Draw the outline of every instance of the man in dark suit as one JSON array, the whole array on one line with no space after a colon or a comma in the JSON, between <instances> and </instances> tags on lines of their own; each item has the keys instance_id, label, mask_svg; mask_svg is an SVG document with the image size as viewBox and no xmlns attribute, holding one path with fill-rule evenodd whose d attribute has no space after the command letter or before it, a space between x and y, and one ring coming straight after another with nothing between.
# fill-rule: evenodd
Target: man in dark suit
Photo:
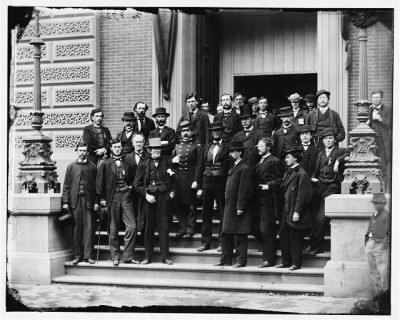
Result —
<instances>
[{"instance_id":1,"label":"man in dark suit","mask_svg":"<svg viewBox=\"0 0 400 320\"><path fill-rule=\"evenodd\" d=\"M96 185L96 190L102 207L108 206L110 218L109 235L109 242L111 257L114 266L118 266L121 254L118 233L121 219L125 225L124 250L122 259L124 263L139 263L134 259L134 255L136 236L136 222L132 199L133 169L129 162L121 157L122 149L121 142L117 139L111 140L111 150L112 156L101 163L97 172Z\"/></svg>"},{"instance_id":2,"label":"man in dark suit","mask_svg":"<svg viewBox=\"0 0 400 320\"><path fill-rule=\"evenodd\" d=\"M197 192L197 196L202 199L202 235L202 245L197 249L199 252L211 249L212 235L212 225L213 205L215 200L217 204L220 221L220 229L221 229L225 204L225 186L229 165L229 154L228 143L223 140L222 136L225 128L222 122L213 122L209 130L211 131L212 141L206 145L203 155L201 158L201 169L202 175L199 176L199 189Z\"/></svg>"},{"instance_id":3,"label":"man in dark suit","mask_svg":"<svg viewBox=\"0 0 400 320\"><path fill-rule=\"evenodd\" d=\"M317 157L319 152L317 148L316 148L311 140L312 140L311 126L307 125L299 126L299 132L301 144L300 147L302 160L300 160L300 164L306 171L311 178L314 172L316 164Z\"/></svg>"},{"instance_id":4,"label":"man in dark suit","mask_svg":"<svg viewBox=\"0 0 400 320\"><path fill-rule=\"evenodd\" d=\"M268 111L268 102L267 98L262 96L258 99L258 103L259 111L257 116L255 120L254 121L254 127L262 131L264 137L271 137L273 132L274 131L280 128L280 122L276 116L272 113Z\"/></svg>"},{"instance_id":5,"label":"man in dark suit","mask_svg":"<svg viewBox=\"0 0 400 320\"><path fill-rule=\"evenodd\" d=\"M161 107L162 108L157 108L153 116L156 120L157 127L149 133L149 138L161 138L161 155L166 158L170 159L176 144L176 135L175 130L167 126L166 125L166 121L170 114L166 112L166 109Z\"/></svg>"},{"instance_id":6,"label":"man in dark suit","mask_svg":"<svg viewBox=\"0 0 400 320\"><path fill-rule=\"evenodd\" d=\"M146 113L149 107L148 105L141 101L138 101L134 106L133 110L136 114L137 119L135 123L134 130L134 132L138 132L142 133L145 138L146 142L147 140L150 132L155 129L155 125L153 120L147 117L146 118Z\"/></svg>"},{"instance_id":7,"label":"man in dark suit","mask_svg":"<svg viewBox=\"0 0 400 320\"><path fill-rule=\"evenodd\" d=\"M234 248L236 249L237 256L236 263L232 266L236 268L245 267L247 263L248 235L251 231L251 200L253 193L252 173L250 168L241 158L244 148L242 141L232 141L229 145L229 154L233 161L232 168L229 169L227 182L226 184L224 216L221 236L222 254L219 262L216 266L232 265L232 261Z\"/></svg>"},{"instance_id":8,"label":"man in dark suit","mask_svg":"<svg viewBox=\"0 0 400 320\"><path fill-rule=\"evenodd\" d=\"M209 130L210 122L208 114L203 111L199 109L199 104L198 106L199 100L197 94L191 93L192 94L187 94L185 99L187 107L180 119L179 118L178 124L185 120L190 122L193 129L194 143L199 144L204 147L208 143L209 137ZM179 126L177 129L177 134L180 135L179 130Z\"/></svg>"},{"instance_id":9,"label":"man in dark suit","mask_svg":"<svg viewBox=\"0 0 400 320\"><path fill-rule=\"evenodd\" d=\"M385 190L388 190L390 187L391 169L391 165L392 159L391 152L392 134L391 136L392 124L392 114L391 109L383 105L382 101L383 97L383 93L382 89L377 91L372 91L371 95L372 105L369 114L369 119L367 123L376 133L377 154L380 158L382 163L382 170L383 178L385 186Z\"/></svg>"},{"instance_id":10,"label":"man in dark suit","mask_svg":"<svg viewBox=\"0 0 400 320\"><path fill-rule=\"evenodd\" d=\"M172 170L172 166L169 159L161 157L161 152L162 146L160 138L149 138L148 148L150 149L151 157L139 164L134 182L134 186L136 190L142 198L145 218L144 240L145 248L145 258L140 264L148 264L152 262L154 247L154 233L157 225L158 231L162 262L169 265L174 264L169 258L169 205L170 199L174 199L175 193L174 173Z\"/></svg>"},{"instance_id":11,"label":"man in dark suit","mask_svg":"<svg viewBox=\"0 0 400 320\"><path fill-rule=\"evenodd\" d=\"M81 141L76 148L78 159L74 162L68 165L66 172L63 186L62 201L64 210L71 209L74 220L73 240L74 244L74 257L73 264L79 263L82 259L91 264L96 263L92 258L95 219L94 212L98 210L98 203L96 195L96 179L97 169L95 165L87 160L87 144Z\"/></svg>"},{"instance_id":12,"label":"man in dark suit","mask_svg":"<svg viewBox=\"0 0 400 320\"><path fill-rule=\"evenodd\" d=\"M87 144L88 148L88 160L96 165L97 165L99 160L104 159L108 157L107 153L110 145L110 140L112 139L111 134L108 128L102 126L104 115L101 109L93 109L90 114L92 124L84 127L83 132L83 141Z\"/></svg>"},{"instance_id":13,"label":"man in dark suit","mask_svg":"<svg viewBox=\"0 0 400 320\"><path fill-rule=\"evenodd\" d=\"M315 110L315 95L313 94L306 94L304 98L305 105L302 108L309 112L308 113L314 110Z\"/></svg>"},{"instance_id":14,"label":"man in dark suit","mask_svg":"<svg viewBox=\"0 0 400 320\"><path fill-rule=\"evenodd\" d=\"M224 92L221 96L221 103L223 107L223 112L217 114L214 118L214 122L222 122L224 126L224 130L222 136L223 141L227 142L231 141L234 135L238 132L242 130L241 122L240 121L239 114L232 109L232 101L233 99L231 95Z\"/></svg>"},{"instance_id":15,"label":"man in dark suit","mask_svg":"<svg viewBox=\"0 0 400 320\"><path fill-rule=\"evenodd\" d=\"M256 180L255 178L256 189L257 207L259 219L259 225L262 242L263 253L262 255L263 263L258 267L271 267L275 265L276 253L276 238L277 232L276 221L279 220L281 214L280 191L280 186L284 172L283 162L271 153L272 145L272 140L269 138L262 138L258 143L257 148L261 158L256 167Z\"/></svg>"},{"instance_id":16,"label":"man in dark suit","mask_svg":"<svg viewBox=\"0 0 400 320\"><path fill-rule=\"evenodd\" d=\"M133 151L132 138L133 133L134 135L134 123L136 119L136 118L133 112L125 112L122 119L124 126L123 130L119 133L118 132L117 139L121 140L122 150L122 157L124 157Z\"/></svg>"},{"instance_id":17,"label":"man in dark suit","mask_svg":"<svg viewBox=\"0 0 400 320\"><path fill-rule=\"evenodd\" d=\"M292 118L292 122L298 126L302 126L305 125L305 120L307 116L308 113L309 112L300 108L300 103L302 99L302 98L298 93L294 93L289 96L288 99L291 103L293 116Z\"/></svg>"}]
</instances>

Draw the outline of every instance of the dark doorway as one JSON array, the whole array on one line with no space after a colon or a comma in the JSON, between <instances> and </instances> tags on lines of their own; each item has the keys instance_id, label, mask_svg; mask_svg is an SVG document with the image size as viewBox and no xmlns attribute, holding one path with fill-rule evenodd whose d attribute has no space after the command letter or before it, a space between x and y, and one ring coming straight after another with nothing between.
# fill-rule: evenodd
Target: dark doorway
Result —
<instances>
[{"instance_id":1,"label":"dark doorway","mask_svg":"<svg viewBox=\"0 0 400 320\"><path fill-rule=\"evenodd\" d=\"M289 95L296 92L303 96L309 93L315 94L317 90L317 73L312 73L308 74L289 74L271 75L249 76L234 76L234 91L244 93L247 98L255 96L258 97L263 96L267 97L270 107L278 107L278 108L291 105L287 98Z\"/></svg>"}]
</instances>

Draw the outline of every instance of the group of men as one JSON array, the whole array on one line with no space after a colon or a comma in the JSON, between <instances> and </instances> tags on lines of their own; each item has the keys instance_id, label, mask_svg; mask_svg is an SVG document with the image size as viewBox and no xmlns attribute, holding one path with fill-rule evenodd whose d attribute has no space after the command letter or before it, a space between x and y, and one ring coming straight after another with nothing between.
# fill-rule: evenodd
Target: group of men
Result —
<instances>
[{"instance_id":1,"label":"group of men","mask_svg":"<svg viewBox=\"0 0 400 320\"><path fill-rule=\"evenodd\" d=\"M83 139L77 146L78 160L68 166L63 189L63 208L71 210L75 221L74 236L75 254L74 265L82 260L92 263L95 211L107 206L109 213L108 229L111 258L116 267L120 262L150 264L153 258L154 232L158 229L162 263L173 264L169 256L169 227L174 212L181 226L175 238L192 238L195 231L196 218L196 206L200 201L202 209L201 245L197 250L201 252L212 248L212 220L215 207L220 220L220 226L217 250L222 252L218 265L247 266L248 235L253 234L260 243L263 251L260 267L278 267L293 270L301 268L305 235L311 235L310 245L303 253L314 255L321 252L327 224L324 212L324 199L331 194L340 193L346 151L337 145L345 139L345 130L338 113L329 108L330 91L320 90L315 95L316 108L307 103L309 111L299 107L303 98L296 92L288 97L291 106L281 108L276 116L269 110L267 97L260 97L245 104L228 94L221 94L222 111L212 117L201 106L197 94L187 94L186 99L187 108L181 117L175 130L165 125L169 114L165 108L155 108L154 121L146 116L148 106L142 102L135 103L133 112L125 112L122 119L125 128L113 140L108 129L102 125L103 113L99 108L91 112L92 124L84 128ZM144 233L145 258L140 262L134 259L137 231ZM371 109L370 126L383 127L385 121L382 113ZM120 251L118 232L121 220L125 226L124 253ZM276 265L276 239L278 232L282 254L282 264ZM377 94L382 101L382 92L373 92L372 101ZM260 108L256 113L254 103ZM276 221L280 222L278 231Z\"/></svg>"}]
</instances>

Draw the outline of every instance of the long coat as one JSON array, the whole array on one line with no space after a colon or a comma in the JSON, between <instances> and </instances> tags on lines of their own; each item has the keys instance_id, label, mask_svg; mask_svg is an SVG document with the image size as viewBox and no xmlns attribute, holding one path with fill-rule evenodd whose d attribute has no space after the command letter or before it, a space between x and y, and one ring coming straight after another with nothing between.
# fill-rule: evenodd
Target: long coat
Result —
<instances>
[{"instance_id":1,"label":"long coat","mask_svg":"<svg viewBox=\"0 0 400 320\"><path fill-rule=\"evenodd\" d=\"M88 157L89 161L91 161L96 164L98 159L98 158L95 154L95 150L96 150L101 147L107 148L107 153L110 147L110 141L112 138L111 134L108 128L106 127L101 126L102 134L103 132L104 145L100 146L98 141L97 138L97 133L95 128L93 124L92 124L85 127L84 126L83 133L83 138L82 136L83 141L87 144L88 153L89 153Z\"/></svg>"},{"instance_id":2,"label":"long coat","mask_svg":"<svg viewBox=\"0 0 400 320\"><path fill-rule=\"evenodd\" d=\"M155 124L153 120L147 117L144 117L143 121L143 125L141 125L140 131L138 122L141 121L138 119L135 121L134 126L133 128L134 132L141 132L144 136L147 141L150 132L156 128Z\"/></svg>"},{"instance_id":3,"label":"long coat","mask_svg":"<svg viewBox=\"0 0 400 320\"><path fill-rule=\"evenodd\" d=\"M272 138L273 140L273 149L272 153L278 158L282 158L284 150L289 147L295 147L299 145L300 144L299 131L298 127L296 124L292 124L289 128L285 129L282 127L276 131L274 133Z\"/></svg>"},{"instance_id":4,"label":"long coat","mask_svg":"<svg viewBox=\"0 0 400 320\"><path fill-rule=\"evenodd\" d=\"M316 163L319 151L313 144L309 144L311 145L305 151L304 146L301 146L302 150L302 159L300 163L300 164L305 170L309 175L311 178L313 174L316 166Z\"/></svg>"},{"instance_id":5,"label":"long coat","mask_svg":"<svg viewBox=\"0 0 400 320\"><path fill-rule=\"evenodd\" d=\"M193 128L194 141L202 145L203 146L208 143L209 139L209 132L210 120L208 114L201 110L197 109L197 110L191 119L190 115L190 111L186 110L181 117L178 122L178 124L185 120L190 121ZM180 136L179 131L177 128L177 135Z\"/></svg>"},{"instance_id":6,"label":"long coat","mask_svg":"<svg viewBox=\"0 0 400 320\"><path fill-rule=\"evenodd\" d=\"M283 178L282 185L284 196L284 216L286 217L286 221L289 226L295 229L303 230L311 228L311 207L310 209L312 194L312 187L310 177L302 167L299 165L292 169L290 167L286 172ZM294 212L299 213L300 218L298 222L293 222L293 216Z\"/></svg>"},{"instance_id":7,"label":"long coat","mask_svg":"<svg viewBox=\"0 0 400 320\"><path fill-rule=\"evenodd\" d=\"M217 122L222 121L225 129L222 135L222 139L227 142L231 141L234 135L238 132L242 130L243 128L241 124L240 116L233 109L228 117L224 117L224 112L219 113L215 115L214 119L214 123Z\"/></svg>"},{"instance_id":8,"label":"long coat","mask_svg":"<svg viewBox=\"0 0 400 320\"><path fill-rule=\"evenodd\" d=\"M253 194L253 183L251 177L251 171L248 165L242 160L235 166L228 171L228 177L225 192L225 204L222 231L223 233L248 234L251 232L251 211L249 210L250 206L250 200ZM238 216L237 214L237 210L242 210L245 212Z\"/></svg>"},{"instance_id":9,"label":"long coat","mask_svg":"<svg viewBox=\"0 0 400 320\"><path fill-rule=\"evenodd\" d=\"M392 116L391 111L387 106L382 105L380 109L380 113L382 120L382 122L377 121L372 119L373 112L373 108L370 109L369 114L369 123L370 127L376 131L377 135L377 140L376 138L377 146L377 155L381 157L382 162L385 164L391 161L391 145L392 141L391 134L391 129Z\"/></svg>"},{"instance_id":10,"label":"long coat","mask_svg":"<svg viewBox=\"0 0 400 320\"><path fill-rule=\"evenodd\" d=\"M162 146L161 147L161 152L162 156L166 156L170 157L174 149L176 144L177 138L175 131L175 130L165 125L163 129L160 134L160 129L158 128L155 129L150 132L148 138L157 138L157 137L161 139Z\"/></svg>"},{"instance_id":11,"label":"long coat","mask_svg":"<svg viewBox=\"0 0 400 320\"><path fill-rule=\"evenodd\" d=\"M255 147L260 139L263 137L263 132L260 130L253 127L253 128L247 136L246 137L246 132L243 130L234 135L232 141L241 141L246 149L244 151L243 156L243 160L248 164L250 168L254 168L256 164L259 160L259 156L257 151Z\"/></svg>"}]
</instances>

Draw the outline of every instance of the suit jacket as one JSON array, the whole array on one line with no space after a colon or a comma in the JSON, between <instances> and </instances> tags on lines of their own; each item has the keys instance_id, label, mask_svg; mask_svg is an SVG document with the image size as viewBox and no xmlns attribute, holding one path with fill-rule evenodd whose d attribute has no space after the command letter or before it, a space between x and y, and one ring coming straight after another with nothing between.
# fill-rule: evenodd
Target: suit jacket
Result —
<instances>
[{"instance_id":1,"label":"suit jacket","mask_svg":"<svg viewBox=\"0 0 400 320\"><path fill-rule=\"evenodd\" d=\"M175 130L167 126L164 126L164 128L161 133L161 135L158 127L150 132L148 137L150 138L154 138L158 137L161 138L162 145L161 148L161 152L162 156L166 156L170 157L172 155L172 151L174 150L177 140L177 136L176 135Z\"/></svg>"},{"instance_id":2,"label":"suit jacket","mask_svg":"<svg viewBox=\"0 0 400 320\"><path fill-rule=\"evenodd\" d=\"M346 135L345 130L339 115L337 112L329 108L327 112L329 112L329 119L330 117L331 126L336 133L336 142L340 142L344 140ZM307 115L306 122L307 125L311 125L311 130L315 132L317 132L318 120L318 108L312 111Z\"/></svg>"},{"instance_id":3,"label":"suit jacket","mask_svg":"<svg viewBox=\"0 0 400 320\"><path fill-rule=\"evenodd\" d=\"M253 128L250 133L246 136L246 132L243 130L234 135L232 141L241 141L246 149L244 151L243 156L243 160L247 163L250 168L254 168L256 164L259 160L259 156L257 151L255 147L260 139L264 136L262 131L257 129L253 126Z\"/></svg>"},{"instance_id":4,"label":"suit jacket","mask_svg":"<svg viewBox=\"0 0 400 320\"><path fill-rule=\"evenodd\" d=\"M144 117L143 122L143 124L140 131L138 121L140 120L136 120L134 123L133 131L136 132L141 132L144 136L147 141L150 132L156 128L155 124L153 120L147 117Z\"/></svg>"},{"instance_id":5,"label":"suit jacket","mask_svg":"<svg viewBox=\"0 0 400 320\"><path fill-rule=\"evenodd\" d=\"M302 166L311 178L315 170L316 164L317 159L319 151L313 144L310 144L306 151L302 145L301 144L302 152L302 159L300 163L301 167Z\"/></svg>"},{"instance_id":6,"label":"suit jacket","mask_svg":"<svg viewBox=\"0 0 400 320\"><path fill-rule=\"evenodd\" d=\"M236 233L247 234L251 232L251 218L250 203L253 193L253 184L251 170L247 164L242 160L235 166L228 171L228 177L225 190L225 203L223 224L222 228L222 232L227 233ZM238 216L237 214L237 210L242 210L245 212Z\"/></svg>"},{"instance_id":7,"label":"suit jacket","mask_svg":"<svg viewBox=\"0 0 400 320\"><path fill-rule=\"evenodd\" d=\"M135 151L134 151L130 153L125 157L125 161L129 163L132 167L133 172L133 176L135 177L139 164L146 160L147 159L148 159L152 156L145 150L143 150L138 164L138 162L136 162Z\"/></svg>"},{"instance_id":8,"label":"suit jacket","mask_svg":"<svg viewBox=\"0 0 400 320\"><path fill-rule=\"evenodd\" d=\"M278 119L275 115L270 112L267 112L266 117L264 118L263 119L259 113L254 121L254 126L256 129L260 129L263 133L264 138L265 137L271 137L273 131L278 129L281 125L280 121Z\"/></svg>"},{"instance_id":9,"label":"suit jacket","mask_svg":"<svg viewBox=\"0 0 400 320\"><path fill-rule=\"evenodd\" d=\"M274 133L273 138L272 136L273 142L273 152L272 152L276 157L281 158L283 155L284 150L289 147L295 147L299 145L300 144L299 131L298 127L296 124L292 124L288 129L287 127L287 133L284 132L284 128L282 127Z\"/></svg>"},{"instance_id":10,"label":"suit jacket","mask_svg":"<svg viewBox=\"0 0 400 320\"><path fill-rule=\"evenodd\" d=\"M296 116L293 117L292 122L299 126L305 125L306 123L306 119L308 115L308 111L303 109L299 109L299 110Z\"/></svg>"},{"instance_id":11,"label":"suit jacket","mask_svg":"<svg viewBox=\"0 0 400 320\"><path fill-rule=\"evenodd\" d=\"M377 145L378 149L382 149L386 159L380 159L383 161L391 162L391 146L392 138L391 134L392 126L392 114L391 109L387 107L382 104L380 109L380 113L382 120L382 122L377 121L372 119L373 111L373 107L370 108L369 115L369 125L377 134Z\"/></svg>"},{"instance_id":12,"label":"suit jacket","mask_svg":"<svg viewBox=\"0 0 400 320\"><path fill-rule=\"evenodd\" d=\"M76 208L78 198L79 186L80 181L82 176L82 166L86 166L86 195L85 193L86 207L89 208L93 208L94 204L97 203L96 190L96 178L97 170L96 166L92 163L88 161L84 164L81 164L77 161L76 161L68 165L65 175L63 186L62 200L63 204L68 204L70 208Z\"/></svg>"},{"instance_id":13,"label":"suit jacket","mask_svg":"<svg viewBox=\"0 0 400 320\"><path fill-rule=\"evenodd\" d=\"M316 162L315 170L312 176L314 178L316 178L325 183L330 181L326 181L324 172L330 172L333 167L337 159L339 162L339 171L340 172L336 173L335 182L339 183L343 181L344 163L344 159L347 155L347 150L343 148L339 148L336 144L333 148L328 158L326 155L325 149L319 152Z\"/></svg>"},{"instance_id":14,"label":"suit jacket","mask_svg":"<svg viewBox=\"0 0 400 320\"><path fill-rule=\"evenodd\" d=\"M85 127L84 126L83 133L83 140L88 146L87 150L88 149L89 153L94 153L95 150L101 147L105 147L108 150L110 146L110 141L112 138L111 134L108 128L106 127L101 126L101 128L103 132L104 142L104 146L100 146L97 140L97 136L96 131L93 124L92 124Z\"/></svg>"},{"instance_id":15,"label":"suit jacket","mask_svg":"<svg viewBox=\"0 0 400 320\"><path fill-rule=\"evenodd\" d=\"M121 141L122 149L122 156L125 156L133 151L134 148L132 142L132 137L135 133L135 131L133 130L131 135L129 138L126 136L126 132L125 127L121 132L117 134L117 138Z\"/></svg>"},{"instance_id":16,"label":"suit jacket","mask_svg":"<svg viewBox=\"0 0 400 320\"><path fill-rule=\"evenodd\" d=\"M218 113L214 118L214 123L219 121L223 122L225 129L223 133L222 138L223 140L228 142L232 140L232 139L235 134L243 129L240 118L239 114L232 109L232 110L229 117L225 118L224 116L224 112Z\"/></svg>"},{"instance_id":17,"label":"suit jacket","mask_svg":"<svg viewBox=\"0 0 400 320\"><path fill-rule=\"evenodd\" d=\"M100 165L97 172L96 183L96 190L97 194L100 199L105 199L109 207L116 188L117 182L117 170L115 162L113 158L109 158L102 161ZM132 165L125 159L121 159L123 164L126 172L125 177L125 181L128 186L132 186L134 177Z\"/></svg>"},{"instance_id":18,"label":"suit jacket","mask_svg":"<svg viewBox=\"0 0 400 320\"><path fill-rule=\"evenodd\" d=\"M178 125L184 120L190 121L193 127L194 139L195 143L199 143L203 146L208 143L209 139L209 130L210 122L208 114L198 108L192 119L191 120L189 108L183 114L179 120ZM178 136L180 136L179 131L180 133L179 126L176 131Z\"/></svg>"}]
</instances>

